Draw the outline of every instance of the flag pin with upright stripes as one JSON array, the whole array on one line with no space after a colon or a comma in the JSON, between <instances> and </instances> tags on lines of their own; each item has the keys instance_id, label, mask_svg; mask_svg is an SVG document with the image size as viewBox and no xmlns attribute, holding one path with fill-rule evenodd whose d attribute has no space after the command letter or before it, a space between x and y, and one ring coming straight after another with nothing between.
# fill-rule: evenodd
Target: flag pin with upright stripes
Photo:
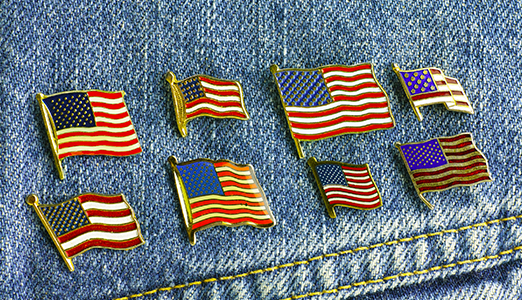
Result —
<instances>
[{"instance_id":1,"label":"flag pin with upright stripes","mask_svg":"<svg viewBox=\"0 0 522 300\"><path fill-rule=\"evenodd\" d=\"M265 195L257 179L252 166L239 164L226 160L197 159L179 164L174 156L170 156L168 160L172 168L176 187L190 243L194 245L196 241L195 233L204 229L220 225L231 227L246 225L262 228L272 227L276 224Z\"/></svg>"},{"instance_id":2,"label":"flag pin with upright stripes","mask_svg":"<svg viewBox=\"0 0 522 300\"><path fill-rule=\"evenodd\" d=\"M377 80L372 63L363 63L350 66L340 65L331 65L310 69L280 69L276 64L270 68L275 80L291 133L293 138L300 158L305 157L299 141L314 141L346 134L355 134L373 131L390 129L395 126L395 121L392 115L387 94Z\"/></svg>"},{"instance_id":3,"label":"flag pin with upright stripes","mask_svg":"<svg viewBox=\"0 0 522 300\"><path fill-rule=\"evenodd\" d=\"M474 111L469 100L466 95L459 81L455 78L448 77L443 74L442 70L432 67L424 68L413 70L401 70L397 64L393 64L392 66L400 81L418 120L422 122L423 118L419 108L423 106L438 104L444 104L447 110L474 114Z\"/></svg>"},{"instance_id":4,"label":"flag pin with upright stripes","mask_svg":"<svg viewBox=\"0 0 522 300\"><path fill-rule=\"evenodd\" d=\"M243 92L241 85L238 81L220 79L205 75L197 75L178 81L174 73L169 71L166 78L170 85L175 108L175 112L178 128L182 136L186 137L188 133L186 126L189 120L202 116L206 116L216 118L233 118L243 120L248 120L249 116L244 103Z\"/></svg>"},{"instance_id":5,"label":"flag pin with upright stripes","mask_svg":"<svg viewBox=\"0 0 522 300\"><path fill-rule=\"evenodd\" d=\"M144 240L140 230L140 227L133 210L122 194L116 195L106 195L87 193L78 196L61 203L53 205L41 205L36 195L32 194L27 197L26 202L33 207L70 271L74 271L73 258L92 248L105 248L117 250L129 250L144 244Z\"/></svg>"},{"instance_id":6,"label":"flag pin with upright stripes","mask_svg":"<svg viewBox=\"0 0 522 300\"><path fill-rule=\"evenodd\" d=\"M324 161L318 162L315 157L311 157L308 161L326 206L328 213L331 218L337 217L334 210L334 206L344 206L357 209L366 210L376 209L382 206L382 199L379 191L372 177L368 164L361 165L357 165L333 161Z\"/></svg>"},{"instance_id":7,"label":"flag pin with upright stripes","mask_svg":"<svg viewBox=\"0 0 522 300\"><path fill-rule=\"evenodd\" d=\"M49 95L40 93L36 95L42 114L47 133L60 179L64 179L64 173L61 161L66 157L78 155L96 155L125 156L137 154L142 151L135 129L131 121L129 113L123 99L125 94L123 91L111 92L96 90L88 90L84 91L71 91Z\"/></svg>"},{"instance_id":8,"label":"flag pin with upright stripes","mask_svg":"<svg viewBox=\"0 0 522 300\"><path fill-rule=\"evenodd\" d=\"M484 182L492 181L491 175L489 171L487 161L483 154L478 150L473 140L471 133L463 133L454 136L434 138L426 141L406 143L405 144L395 143L407 168L415 189L422 201L431 209L434 208L432 204L424 198L422 194L429 192L441 191L458 186L469 186Z\"/></svg>"}]
</instances>

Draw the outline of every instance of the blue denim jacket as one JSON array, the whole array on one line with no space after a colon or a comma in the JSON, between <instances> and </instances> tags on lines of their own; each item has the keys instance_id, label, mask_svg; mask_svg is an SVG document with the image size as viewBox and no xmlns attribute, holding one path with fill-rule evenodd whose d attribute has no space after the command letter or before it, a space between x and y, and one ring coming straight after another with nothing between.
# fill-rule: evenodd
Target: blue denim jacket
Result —
<instances>
[{"instance_id":1,"label":"blue denim jacket","mask_svg":"<svg viewBox=\"0 0 522 300\"><path fill-rule=\"evenodd\" d=\"M515 1L378 1L345 3L341 1L96 1L6 1L0 3L0 53L0 114L2 175L0 188L1 298L8 299L344 299L359 295L363 299L417 299L520 298L522 230L522 144L521 35L522 7ZM269 67L276 62L281 68L299 67L308 68L331 64L354 64L374 62L377 78L388 94L396 124L394 129L301 143L307 158L299 160ZM270 229L217 227L199 232L196 246L190 246L167 157L172 154L181 162L203 157L252 164L278 224ZM64 159L65 181L59 179L35 94L89 89L122 90L144 152L133 157L79 156ZM123 193L136 212L146 244L129 251L94 249L74 258L75 272L68 271L38 217L24 201L27 194L37 193L42 204L58 203L85 192L108 194ZM425 195L436 207L431 211L419 200L394 143L417 141L471 131L479 149L487 156L494 181ZM170 69L180 80L198 73L241 81L250 120L199 118L188 122L188 137L182 138L177 129L171 93L165 75ZM356 164L368 163L383 198L383 207L368 211L337 207L335 220L329 217L306 159L310 156ZM474 108L475 115L447 111L442 104L421 108L425 121L418 122L390 64L397 63L404 69L434 66L460 80Z\"/></svg>"}]
</instances>

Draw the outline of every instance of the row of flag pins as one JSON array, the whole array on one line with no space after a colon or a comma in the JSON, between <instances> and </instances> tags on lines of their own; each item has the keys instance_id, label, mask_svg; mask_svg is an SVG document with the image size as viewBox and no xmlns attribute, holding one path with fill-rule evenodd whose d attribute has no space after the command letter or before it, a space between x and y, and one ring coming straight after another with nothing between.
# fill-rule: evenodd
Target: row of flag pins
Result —
<instances>
[{"instance_id":1,"label":"row of flag pins","mask_svg":"<svg viewBox=\"0 0 522 300\"><path fill-rule=\"evenodd\" d=\"M366 63L351 66L332 65L311 69L280 69L275 64L271 68L300 159L304 156L299 142L317 140L347 134L353 134L394 128L396 124L391 111L388 96L376 78L372 64ZM197 231L219 225L230 226L249 225L261 228L273 227L276 223L252 165L242 165L226 160L199 159L180 163L172 155L168 160L172 169L190 243L195 244ZM142 150L123 98L126 93L89 90L37 96L60 178L65 179L61 161L66 157L78 155L100 155L123 156L139 154ZM40 205L37 195L30 195L26 202L34 208L70 270L74 270L72 258L92 248L99 247L123 250L132 249L144 243L137 220L131 207L123 195L84 194L55 205ZM426 141L401 144L396 143L418 195L430 209L434 206L423 197L424 193L492 181L486 158L476 147L470 132L454 136L434 138ZM171 88L178 128L183 137L188 136L187 121L197 117L249 119L244 102L242 87L238 81L218 79L205 75L198 75L179 81L172 72L168 72L167 79ZM368 164L358 165L332 161L318 161L313 156L308 160L330 217L335 218L335 205L367 210L382 207L382 199ZM393 68L399 78L418 120L423 121L419 107L435 104L444 104L448 110L474 114L473 109L457 79L445 76L439 68L427 68L403 71L394 63Z\"/></svg>"}]
</instances>

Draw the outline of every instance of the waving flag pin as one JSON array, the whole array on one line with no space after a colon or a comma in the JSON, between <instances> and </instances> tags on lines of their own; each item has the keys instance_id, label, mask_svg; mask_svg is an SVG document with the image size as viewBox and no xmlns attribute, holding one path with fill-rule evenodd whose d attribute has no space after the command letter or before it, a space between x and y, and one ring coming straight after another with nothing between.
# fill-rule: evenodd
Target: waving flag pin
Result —
<instances>
[{"instance_id":1,"label":"waving flag pin","mask_svg":"<svg viewBox=\"0 0 522 300\"><path fill-rule=\"evenodd\" d=\"M195 232L215 226L222 225L231 227L246 225L262 228L273 227L276 223L271 212L265 195L257 179L252 166L237 164L227 160L219 160L199 159L179 164L172 155L169 159L173 172L178 195L191 245L196 243Z\"/></svg>"},{"instance_id":2,"label":"waving flag pin","mask_svg":"<svg viewBox=\"0 0 522 300\"><path fill-rule=\"evenodd\" d=\"M41 205L36 195L32 194L27 197L26 202L34 208L70 271L75 270L71 259L92 248L107 248L117 250L128 250L138 247L144 243L138 222L131 207L126 200L123 194L117 195L90 194L83 194L56 205Z\"/></svg>"},{"instance_id":3,"label":"waving flag pin","mask_svg":"<svg viewBox=\"0 0 522 300\"><path fill-rule=\"evenodd\" d=\"M382 206L382 199L380 194L370 172L368 164L361 165L357 165L331 161L323 161L319 162L312 156L308 161L320 190L328 212L331 218L335 218L336 214L333 208L338 205L358 209L369 210L378 208Z\"/></svg>"},{"instance_id":4,"label":"waving flag pin","mask_svg":"<svg viewBox=\"0 0 522 300\"><path fill-rule=\"evenodd\" d=\"M248 120L249 116L245 107L242 88L239 81L218 79L207 75L196 75L180 81L177 80L173 72L167 72L167 80L170 85L175 108L176 119L179 131L184 138L188 133L186 126L189 120L202 116L207 116L215 118L232 118L244 120Z\"/></svg>"}]
</instances>

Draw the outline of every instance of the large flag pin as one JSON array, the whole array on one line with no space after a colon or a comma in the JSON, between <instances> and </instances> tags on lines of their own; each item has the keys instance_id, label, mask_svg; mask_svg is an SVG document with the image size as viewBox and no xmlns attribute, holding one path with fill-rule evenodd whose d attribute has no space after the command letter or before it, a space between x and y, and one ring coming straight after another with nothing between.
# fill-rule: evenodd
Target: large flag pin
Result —
<instances>
[{"instance_id":1,"label":"large flag pin","mask_svg":"<svg viewBox=\"0 0 522 300\"><path fill-rule=\"evenodd\" d=\"M273 227L276 223L271 212L265 195L257 179L252 166L237 164L227 160L220 160L198 159L182 163L178 163L175 157L171 156L169 160L173 172L178 195L191 245L196 243L195 232L215 226L222 225L231 227L246 225L262 228Z\"/></svg>"},{"instance_id":2,"label":"large flag pin","mask_svg":"<svg viewBox=\"0 0 522 300\"><path fill-rule=\"evenodd\" d=\"M60 179L64 179L64 172L62 166L62 160L67 157L78 155L98 155L125 156L137 154L142 152L134 127L131 121L130 116L123 99L125 94L123 91L113 92L94 90L86 91L73 91L55 94L47 96L40 93L36 95L42 114L47 133Z\"/></svg>"},{"instance_id":3,"label":"large flag pin","mask_svg":"<svg viewBox=\"0 0 522 300\"><path fill-rule=\"evenodd\" d=\"M400 81L418 120L422 121L423 117L419 109L421 107L436 104L444 104L448 110L473 114L474 111L460 83L457 79L445 76L440 69L431 67L413 70L401 70L397 64L393 64L393 69L399 78Z\"/></svg>"},{"instance_id":4,"label":"large flag pin","mask_svg":"<svg viewBox=\"0 0 522 300\"><path fill-rule=\"evenodd\" d=\"M416 191L423 202L432 210L433 205L422 196L423 193L441 191L458 186L469 186L483 182L492 181L491 175L488 169L487 161L483 154L477 149L472 138L471 133L463 133L455 136L434 138L426 141L401 144L395 143L407 168Z\"/></svg>"},{"instance_id":5,"label":"large flag pin","mask_svg":"<svg viewBox=\"0 0 522 300\"><path fill-rule=\"evenodd\" d=\"M243 120L248 120L249 116L246 110L243 97L243 91L239 82L234 80L224 80L205 75L196 75L180 81L177 80L173 72L168 71L166 78L170 85L175 108L176 119L179 131L184 138L188 133L186 126L189 120L202 116L206 116L216 118L233 118Z\"/></svg>"},{"instance_id":6,"label":"large flag pin","mask_svg":"<svg viewBox=\"0 0 522 300\"><path fill-rule=\"evenodd\" d=\"M299 157L303 159L304 155L299 141L313 141L348 134L355 134L378 130L391 129L396 125L390 108L388 96L376 78L372 64L365 63L351 66L339 65L332 65L311 69L280 69L276 64L271 67L287 119L289 127L296 145Z\"/></svg>"},{"instance_id":7,"label":"large flag pin","mask_svg":"<svg viewBox=\"0 0 522 300\"><path fill-rule=\"evenodd\" d=\"M333 161L324 161L318 162L313 156L307 161L312 170L328 212L331 218L337 217L334 210L334 206L344 206L357 209L369 210L378 208L382 206L382 200L379 192L370 172L368 164L361 165L357 165Z\"/></svg>"},{"instance_id":8,"label":"large flag pin","mask_svg":"<svg viewBox=\"0 0 522 300\"><path fill-rule=\"evenodd\" d=\"M123 194L117 195L105 195L89 193L83 194L56 205L41 205L36 195L32 194L27 197L26 202L33 207L50 236L70 271L75 270L71 259L93 248L107 248L117 250L130 250L143 244L144 240L141 234L140 227L132 209L126 200Z\"/></svg>"}]
</instances>

